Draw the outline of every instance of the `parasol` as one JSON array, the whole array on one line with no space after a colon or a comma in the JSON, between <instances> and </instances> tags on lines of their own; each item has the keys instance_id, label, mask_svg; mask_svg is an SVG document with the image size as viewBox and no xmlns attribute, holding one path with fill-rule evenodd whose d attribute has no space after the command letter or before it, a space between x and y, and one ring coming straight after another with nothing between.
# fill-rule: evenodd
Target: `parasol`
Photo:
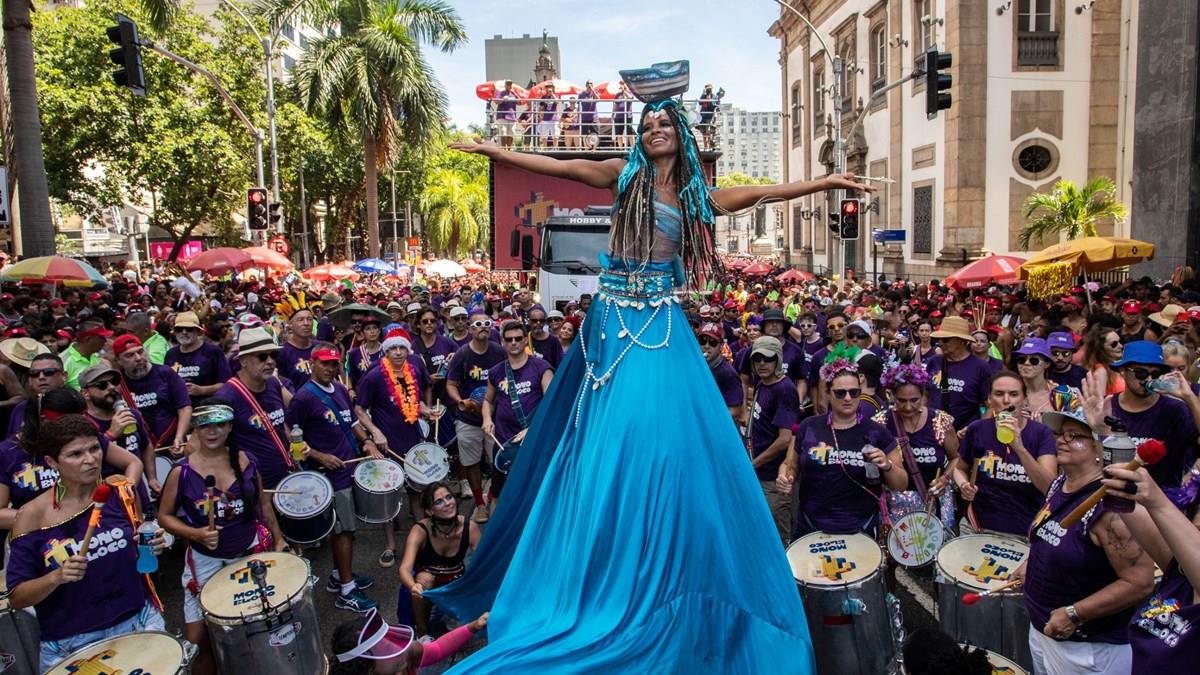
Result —
<instances>
[{"instance_id":1,"label":"parasol","mask_svg":"<svg viewBox=\"0 0 1200 675\"><path fill-rule=\"evenodd\" d=\"M605 100L615 99L619 92L621 81L617 80L618 81L603 82L593 88L599 98Z\"/></svg>"},{"instance_id":2,"label":"parasol","mask_svg":"<svg viewBox=\"0 0 1200 675\"><path fill-rule=\"evenodd\" d=\"M250 256L254 263L254 266L275 270L288 271L294 268L294 264L285 256L279 252L271 248L255 246L241 249Z\"/></svg>"},{"instance_id":3,"label":"parasol","mask_svg":"<svg viewBox=\"0 0 1200 675\"><path fill-rule=\"evenodd\" d=\"M219 247L202 252L184 263L188 271L199 271L216 276L221 276L236 271L254 267L255 263L251 255L242 250L229 247Z\"/></svg>"},{"instance_id":4,"label":"parasol","mask_svg":"<svg viewBox=\"0 0 1200 675\"><path fill-rule=\"evenodd\" d=\"M394 275L398 273L397 269L391 264L383 260L376 258L367 258L356 262L352 267L353 270L365 274L389 274Z\"/></svg>"},{"instance_id":5,"label":"parasol","mask_svg":"<svg viewBox=\"0 0 1200 675\"><path fill-rule=\"evenodd\" d=\"M796 282L807 281L815 279L815 275L810 272L798 270L793 268L786 271L776 276L775 279L781 282Z\"/></svg>"},{"instance_id":6,"label":"parasol","mask_svg":"<svg viewBox=\"0 0 1200 675\"><path fill-rule=\"evenodd\" d=\"M89 287L107 284L105 278L91 265L81 260L60 256L46 256L26 259L5 267L0 274L2 281L17 281L25 283L61 283L67 286Z\"/></svg>"},{"instance_id":7,"label":"parasol","mask_svg":"<svg viewBox=\"0 0 1200 675\"><path fill-rule=\"evenodd\" d=\"M577 94L582 90L579 86L569 81L560 79L551 79L534 85L528 92L530 98L540 98L545 95L546 91L547 85L553 85L556 96L573 95Z\"/></svg>"},{"instance_id":8,"label":"parasol","mask_svg":"<svg viewBox=\"0 0 1200 675\"><path fill-rule=\"evenodd\" d=\"M765 275L774 270L773 266L764 262L755 262L741 269L742 274L753 276L760 276Z\"/></svg>"},{"instance_id":9,"label":"parasol","mask_svg":"<svg viewBox=\"0 0 1200 675\"><path fill-rule=\"evenodd\" d=\"M487 267L475 261L468 258L463 260L459 263L468 274L484 273L488 271Z\"/></svg>"},{"instance_id":10,"label":"parasol","mask_svg":"<svg viewBox=\"0 0 1200 675\"><path fill-rule=\"evenodd\" d=\"M425 265L424 274L446 278L466 276L467 273L463 266L453 260L444 259L433 261Z\"/></svg>"},{"instance_id":11,"label":"parasol","mask_svg":"<svg viewBox=\"0 0 1200 675\"><path fill-rule=\"evenodd\" d=\"M1093 272L1104 271L1136 263L1153 258L1155 249L1153 244L1133 239L1118 237L1095 236L1070 240L1046 248L1025 262L1020 269L1022 278L1027 278L1031 269L1043 265L1060 262L1070 262L1082 272Z\"/></svg>"},{"instance_id":12,"label":"parasol","mask_svg":"<svg viewBox=\"0 0 1200 675\"><path fill-rule=\"evenodd\" d=\"M1025 259L1013 256L1003 256L995 254L990 254L985 257L967 264L944 279L946 284L959 290L965 290L984 287L993 284L1005 285L1021 283L1019 270Z\"/></svg>"},{"instance_id":13,"label":"parasol","mask_svg":"<svg viewBox=\"0 0 1200 675\"><path fill-rule=\"evenodd\" d=\"M337 329L343 330L349 327L355 315L370 315L378 319L383 326L392 322L391 317L384 310L371 305L360 303L353 303L336 308L327 314L331 324Z\"/></svg>"},{"instance_id":14,"label":"parasol","mask_svg":"<svg viewBox=\"0 0 1200 675\"><path fill-rule=\"evenodd\" d=\"M303 272L303 276L307 279L313 281L339 281L345 279L358 280L359 274L352 269L343 265L331 263L318 265Z\"/></svg>"},{"instance_id":15,"label":"parasol","mask_svg":"<svg viewBox=\"0 0 1200 675\"><path fill-rule=\"evenodd\" d=\"M475 90L477 97L483 100L493 100L499 93L504 90L505 80L501 79L482 83L476 86ZM529 92L514 83L512 90L520 100L529 98Z\"/></svg>"}]
</instances>

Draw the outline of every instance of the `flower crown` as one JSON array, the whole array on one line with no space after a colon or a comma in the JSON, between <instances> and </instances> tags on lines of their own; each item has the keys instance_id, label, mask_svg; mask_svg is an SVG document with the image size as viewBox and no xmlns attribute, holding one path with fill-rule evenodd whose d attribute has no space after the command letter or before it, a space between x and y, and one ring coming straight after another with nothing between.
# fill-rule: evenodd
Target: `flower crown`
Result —
<instances>
[{"instance_id":1,"label":"flower crown","mask_svg":"<svg viewBox=\"0 0 1200 675\"><path fill-rule=\"evenodd\" d=\"M819 374L822 381L830 382L838 376L845 374L858 375L856 362L860 349L845 345L837 345L825 358L825 363L820 369Z\"/></svg>"},{"instance_id":2,"label":"flower crown","mask_svg":"<svg viewBox=\"0 0 1200 675\"><path fill-rule=\"evenodd\" d=\"M891 390L902 385L912 385L924 390L928 389L931 381L929 373L921 366L914 364L901 364L885 370L881 378L881 385L886 389Z\"/></svg>"}]
</instances>

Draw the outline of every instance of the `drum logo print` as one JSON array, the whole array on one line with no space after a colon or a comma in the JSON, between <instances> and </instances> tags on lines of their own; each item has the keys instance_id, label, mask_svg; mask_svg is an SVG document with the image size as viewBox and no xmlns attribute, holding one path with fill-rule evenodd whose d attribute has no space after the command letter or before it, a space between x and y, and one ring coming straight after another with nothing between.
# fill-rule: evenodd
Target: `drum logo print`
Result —
<instances>
[{"instance_id":1,"label":"drum logo print","mask_svg":"<svg viewBox=\"0 0 1200 675\"><path fill-rule=\"evenodd\" d=\"M230 579L239 585L252 582L252 577L249 566L247 565L237 569L230 573ZM270 559L260 560L267 568L275 567L275 561Z\"/></svg>"},{"instance_id":2,"label":"drum logo print","mask_svg":"<svg viewBox=\"0 0 1200 675\"><path fill-rule=\"evenodd\" d=\"M980 583L987 584L993 581L1007 581L1010 577L1009 569L1006 565L998 563L996 558L985 554L982 563L977 566L965 565L962 570L976 579Z\"/></svg>"},{"instance_id":3,"label":"drum logo print","mask_svg":"<svg viewBox=\"0 0 1200 675\"><path fill-rule=\"evenodd\" d=\"M836 581L842 580L843 576L856 568L856 564L842 557L836 557L830 554L822 554L818 556L820 567L820 575L825 578Z\"/></svg>"},{"instance_id":4,"label":"drum logo print","mask_svg":"<svg viewBox=\"0 0 1200 675\"><path fill-rule=\"evenodd\" d=\"M1161 615L1170 615L1175 613L1179 608L1179 604L1177 600L1173 598L1167 599L1165 603L1161 596L1156 596L1141 614L1141 618L1154 618Z\"/></svg>"},{"instance_id":5,"label":"drum logo print","mask_svg":"<svg viewBox=\"0 0 1200 675\"><path fill-rule=\"evenodd\" d=\"M75 673L78 675L117 675L120 671L106 666L102 661L106 661L116 656L116 652L112 649L108 649L88 658L75 661L66 666L66 671L70 673Z\"/></svg>"}]
</instances>

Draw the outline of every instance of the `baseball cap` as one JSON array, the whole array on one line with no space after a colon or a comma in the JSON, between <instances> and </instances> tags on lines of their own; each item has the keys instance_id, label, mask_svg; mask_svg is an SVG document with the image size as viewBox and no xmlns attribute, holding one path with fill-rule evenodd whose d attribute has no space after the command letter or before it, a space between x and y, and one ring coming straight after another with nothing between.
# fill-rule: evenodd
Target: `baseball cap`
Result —
<instances>
[{"instance_id":1,"label":"baseball cap","mask_svg":"<svg viewBox=\"0 0 1200 675\"><path fill-rule=\"evenodd\" d=\"M715 323L708 322L701 325L700 329L698 331L698 335L705 336L715 339L720 340L724 337L724 332L721 326Z\"/></svg>"},{"instance_id":2,"label":"baseball cap","mask_svg":"<svg viewBox=\"0 0 1200 675\"><path fill-rule=\"evenodd\" d=\"M340 361L341 355L336 349L328 348L315 350L313 351L311 357L313 361Z\"/></svg>"},{"instance_id":3,"label":"baseball cap","mask_svg":"<svg viewBox=\"0 0 1200 675\"><path fill-rule=\"evenodd\" d=\"M132 334L125 334L116 338L113 344L113 353L114 357L119 356L125 352L138 347L142 346L141 340Z\"/></svg>"},{"instance_id":4,"label":"baseball cap","mask_svg":"<svg viewBox=\"0 0 1200 675\"><path fill-rule=\"evenodd\" d=\"M1036 337L1025 338L1016 353L1024 355L1039 355L1049 358L1051 355L1050 348L1046 340Z\"/></svg>"},{"instance_id":5,"label":"baseball cap","mask_svg":"<svg viewBox=\"0 0 1200 675\"><path fill-rule=\"evenodd\" d=\"M120 375L118 371L111 367L102 363L85 368L78 376L78 380L80 387L87 387L105 376L110 374L118 376Z\"/></svg>"},{"instance_id":6,"label":"baseball cap","mask_svg":"<svg viewBox=\"0 0 1200 675\"><path fill-rule=\"evenodd\" d=\"M1141 303L1135 300L1127 300L1122 305L1122 312L1128 314L1136 314L1142 312L1142 307Z\"/></svg>"},{"instance_id":7,"label":"baseball cap","mask_svg":"<svg viewBox=\"0 0 1200 675\"><path fill-rule=\"evenodd\" d=\"M460 316L464 317L469 316L469 312L464 308L460 306L451 309L449 315L452 318Z\"/></svg>"},{"instance_id":8,"label":"baseball cap","mask_svg":"<svg viewBox=\"0 0 1200 675\"><path fill-rule=\"evenodd\" d=\"M76 339L82 339L88 337L96 337L107 338L113 335L112 331L102 326L98 326L96 327L82 331L76 335Z\"/></svg>"}]
</instances>

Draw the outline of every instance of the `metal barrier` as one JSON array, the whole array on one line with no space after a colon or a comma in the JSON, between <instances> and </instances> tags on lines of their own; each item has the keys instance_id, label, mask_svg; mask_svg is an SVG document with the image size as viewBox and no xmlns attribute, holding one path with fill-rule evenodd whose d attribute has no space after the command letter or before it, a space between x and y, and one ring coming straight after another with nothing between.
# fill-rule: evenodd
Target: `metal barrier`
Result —
<instances>
[{"instance_id":1,"label":"metal barrier","mask_svg":"<svg viewBox=\"0 0 1200 675\"><path fill-rule=\"evenodd\" d=\"M592 152L608 154L624 152L634 143L636 130L641 114L642 104L634 99L580 99L573 97L561 97L556 99L493 99L486 103L485 135L488 139L516 150L544 153L562 152L571 154ZM721 150L721 112L719 106L709 115L702 115L698 99L683 101L689 124L702 152L716 152Z\"/></svg>"}]
</instances>

